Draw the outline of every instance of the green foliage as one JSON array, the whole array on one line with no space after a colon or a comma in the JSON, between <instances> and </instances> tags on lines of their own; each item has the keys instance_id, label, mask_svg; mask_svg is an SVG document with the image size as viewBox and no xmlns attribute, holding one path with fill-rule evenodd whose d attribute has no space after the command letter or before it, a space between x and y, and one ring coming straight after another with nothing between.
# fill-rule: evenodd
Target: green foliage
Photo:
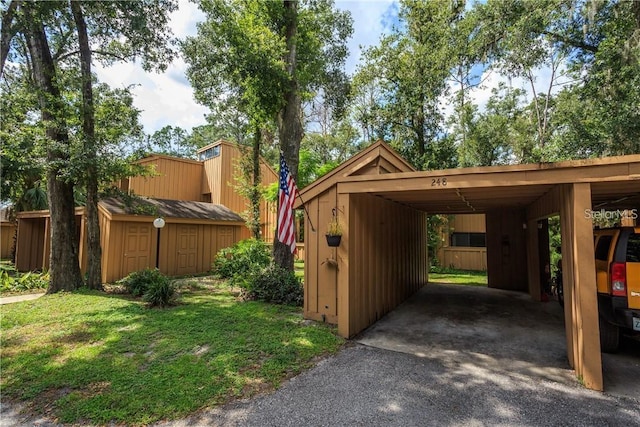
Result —
<instances>
[{"instance_id":1,"label":"green foliage","mask_svg":"<svg viewBox=\"0 0 640 427\"><path fill-rule=\"evenodd\" d=\"M304 301L304 293L302 284L300 278L292 271L283 268L273 263L266 268L257 273L252 275L249 284L249 290L248 294L249 298L260 300L277 304L282 304L298 306L302 306Z\"/></svg>"},{"instance_id":2,"label":"green foliage","mask_svg":"<svg viewBox=\"0 0 640 427\"><path fill-rule=\"evenodd\" d=\"M140 301L96 291L81 291L46 296L34 301L3 305L0 319L2 334L2 399L17 401L33 409L38 416L49 416L66 425L121 425L134 426L151 425L159 421L179 419L205 407L214 407L239 398L247 398L274 388L287 378L309 367L317 357L337 351L343 342L329 325L303 322L299 308L272 305L256 301L240 302L234 293L213 284L205 289L181 292L181 304L168 310L147 310Z\"/></svg>"},{"instance_id":3,"label":"green foliage","mask_svg":"<svg viewBox=\"0 0 640 427\"><path fill-rule=\"evenodd\" d=\"M427 218L427 228L428 234L427 244L429 261L431 266L436 266L438 262L437 252L442 243L440 235L441 228L447 224L448 224L448 217L441 215L429 215Z\"/></svg>"},{"instance_id":4,"label":"green foliage","mask_svg":"<svg viewBox=\"0 0 640 427\"><path fill-rule=\"evenodd\" d=\"M169 279L157 269L145 269L143 270L133 272L124 278L119 280L116 284L123 285L130 294L137 297L142 296L152 287L159 288Z\"/></svg>"},{"instance_id":5,"label":"green foliage","mask_svg":"<svg viewBox=\"0 0 640 427\"><path fill-rule=\"evenodd\" d=\"M41 273L29 272L15 276L11 272L9 269L3 269L3 270L0 274L0 292L4 293L17 292L21 292L33 290L44 290L48 287L49 281L48 273Z\"/></svg>"},{"instance_id":6,"label":"green foliage","mask_svg":"<svg viewBox=\"0 0 640 427\"><path fill-rule=\"evenodd\" d=\"M166 307L174 304L176 297L176 285L168 277L159 275L149 282L143 295L143 300L153 307L159 306L160 307Z\"/></svg>"},{"instance_id":7,"label":"green foliage","mask_svg":"<svg viewBox=\"0 0 640 427\"><path fill-rule=\"evenodd\" d=\"M213 272L217 277L228 280L230 285L247 289L250 277L265 268L271 263L272 259L269 248L264 241L253 239L247 239L237 243L231 247L222 249L218 253L213 265Z\"/></svg>"}]
</instances>

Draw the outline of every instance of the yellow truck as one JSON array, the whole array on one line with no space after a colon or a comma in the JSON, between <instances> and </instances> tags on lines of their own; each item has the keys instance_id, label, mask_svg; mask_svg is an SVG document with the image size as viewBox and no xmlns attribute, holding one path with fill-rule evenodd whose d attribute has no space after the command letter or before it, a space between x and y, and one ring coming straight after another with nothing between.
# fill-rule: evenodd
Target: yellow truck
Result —
<instances>
[{"instance_id":1,"label":"yellow truck","mask_svg":"<svg viewBox=\"0 0 640 427\"><path fill-rule=\"evenodd\" d=\"M621 333L640 335L640 227L636 227L620 227L594 230L595 256L601 350L605 352L617 352Z\"/></svg>"}]
</instances>

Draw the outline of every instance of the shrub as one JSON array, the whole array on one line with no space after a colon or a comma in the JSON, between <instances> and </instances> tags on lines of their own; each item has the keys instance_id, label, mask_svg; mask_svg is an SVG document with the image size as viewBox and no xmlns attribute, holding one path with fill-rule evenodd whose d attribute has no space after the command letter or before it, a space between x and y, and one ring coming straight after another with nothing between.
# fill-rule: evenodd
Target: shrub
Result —
<instances>
[{"instance_id":1,"label":"shrub","mask_svg":"<svg viewBox=\"0 0 640 427\"><path fill-rule=\"evenodd\" d=\"M249 294L250 297L272 303L302 306L304 300L303 293L303 287L300 279L293 272L272 263L269 266L257 273L252 275L250 279Z\"/></svg>"},{"instance_id":2,"label":"shrub","mask_svg":"<svg viewBox=\"0 0 640 427\"><path fill-rule=\"evenodd\" d=\"M153 306L157 306L164 307L172 305L175 303L176 295L176 286L168 277L164 276L148 284L146 291L143 296L143 300Z\"/></svg>"},{"instance_id":3,"label":"shrub","mask_svg":"<svg viewBox=\"0 0 640 427\"><path fill-rule=\"evenodd\" d=\"M9 275L7 271L3 271L0 276L0 291L5 292L19 292L31 290L43 290L47 288L49 283L49 277L48 273L38 273L30 272L14 277Z\"/></svg>"},{"instance_id":4,"label":"shrub","mask_svg":"<svg viewBox=\"0 0 640 427\"><path fill-rule=\"evenodd\" d=\"M149 288L151 286L155 283L162 283L166 280L169 280L157 269L147 269L133 272L124 278L118 281L117 284L123 285L127 291L129 293L134 296L143 296Z\"/></svg>"},{"instance_id":5,"label":"shrub","mask_svg":"<svg viewBox=\"0 0 640 427\"><path fill-rule=\"evenodd\" d=\"M245 289L249 286L248 282L249 278L269 265L272 259L269 248L264 241L253 239L247 239L237 243L232 247L223 249L219 251L213 264L213 273L218 277L224 279L228 279L231 286L237 286Z\"/></svg>"}]
</instances>

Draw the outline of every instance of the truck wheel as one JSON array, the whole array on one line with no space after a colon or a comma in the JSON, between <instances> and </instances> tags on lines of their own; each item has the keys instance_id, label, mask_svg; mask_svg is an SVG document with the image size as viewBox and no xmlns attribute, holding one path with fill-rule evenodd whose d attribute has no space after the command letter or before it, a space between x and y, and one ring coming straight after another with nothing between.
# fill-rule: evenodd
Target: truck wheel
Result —
<instances>
[{"instance_id":1,"label":"truck wheel","mask_svg":"<svg viewBox=\"0 0 640 427\"><path fill-rule=\"evenodd\" d=\"M617 352L619 345L620 332L618 326L613 324L609 322L601 316L599 316L600 341L601 351L607 353L613 353Z\"/></svg>"}]
</instances>

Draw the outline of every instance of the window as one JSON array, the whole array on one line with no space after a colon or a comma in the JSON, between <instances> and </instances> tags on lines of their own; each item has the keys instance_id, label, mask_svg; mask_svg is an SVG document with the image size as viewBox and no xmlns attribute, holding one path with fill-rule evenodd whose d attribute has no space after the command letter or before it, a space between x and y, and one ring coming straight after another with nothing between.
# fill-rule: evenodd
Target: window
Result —
<instances>
[{"instance_id":1,"label":"window","mask_svg":"<svg viewBox=\"0 0 640 427\"><path fill-rule=\"evenodd\" d=\"M602 235L598 241L597 246L595 250L595 259L600 260L607 261L608 259L609 248L610 248L612 237L611 235Z\"/></svg>"},{"instance_id":2,"label":"window","mask_svg":"<svg viewBox=\"0 0 640 427\"><path fill-rule=\"evenodd\" d=\"M199 153L199 160L202 161L206 160L210 158L216 157L220 155L220 145L219 145L212 147L203 151Z\"/></svg>"},{"instance_id":3,"label":"window","mask_svg":"<svg viewBox=\"0 0 640 427\"><path fill-rule=\"evenodd\" d=\"M453 233L450 237L450 246L461 247L486 247L486 233Z\"/></svg>"},{"instance_id":4,"label":"window","mask_svg":"<svg viewBox=\"0 0 640 427\"><path fill-rule=\"evenodd\" d=\"M640 234L634 233L629 236L628 244L627 242L627 247L626 262L640 263Z\"/></svg>"}]
</instances>

